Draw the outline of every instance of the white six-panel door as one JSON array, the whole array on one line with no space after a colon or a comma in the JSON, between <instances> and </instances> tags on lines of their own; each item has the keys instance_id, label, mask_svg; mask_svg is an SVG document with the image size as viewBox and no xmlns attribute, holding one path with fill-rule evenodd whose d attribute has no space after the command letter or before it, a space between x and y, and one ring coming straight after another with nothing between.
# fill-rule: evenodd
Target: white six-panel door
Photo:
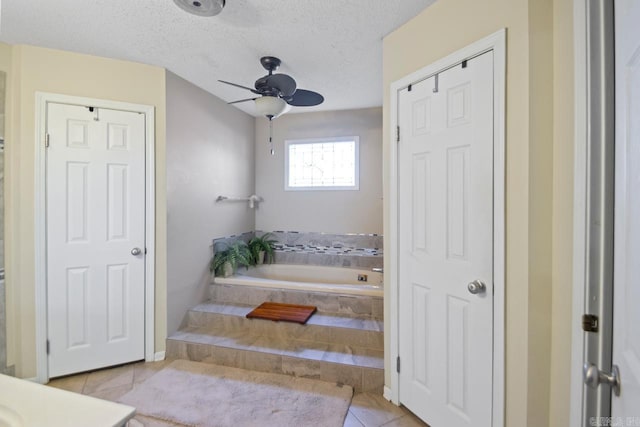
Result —
<instances>
[{"instance_id":1,"label":"white six-panel door","mask_svg":"<svg viewBox=\"0 0 640 427\"><path fill-rule=\"evenodd\" d=\"M399 352L400 358L399 401L428 423L436 427L455 427L460 426L489 427L492 423L493 299L493 54L488 52L441 73L400 92L398 104L398 117L400 129L399 156ZM469 291L468 284L475 281L483 282L485 290L475 294Z\"/></svg>"},{"instance_id":2,"label":"white six-panel door","mask_svg":"<svg viewBox=\"0 0 640 427\"><path fill-rule=\"evenodd\" d=\"M50 146L46 149L47 273L47 313L49 352L49 376L54 377L144 359L145 279L145 126L143 114L105 109L90 110L83 106L49 103L47 107L47 130Z\"/></svg>"},{"instance_id":3,"label":"white six-panel door","mask_svg":"<svg viewBox=\"0 0 640 427\"><path fill-rule=\"evenodd\" d=\"M621 396L612 395L612 414L617 425L640 425L640 343L640 229L640 26L640 2L633 0L616 0L615 4L616 118L616 145L615 232L614 263L613 364L620 366Z\"/></svg>"}]
</instances>

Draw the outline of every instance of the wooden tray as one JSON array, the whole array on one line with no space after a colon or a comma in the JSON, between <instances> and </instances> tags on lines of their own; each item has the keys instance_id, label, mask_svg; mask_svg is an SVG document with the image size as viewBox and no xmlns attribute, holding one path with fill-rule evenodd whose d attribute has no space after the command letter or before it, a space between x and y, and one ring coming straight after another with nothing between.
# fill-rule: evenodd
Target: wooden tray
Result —
<instances>
[{"instance_id":1,"label":"wooden tray","mask_svg":"<svg viewBox=\"0 0 640 427\"><path fill-rule=\"evenodd\" d=\"M298 305L272 302L264 302L257 307L245 316L248 318L257 318L275 321L286 321L305 324L312 315L317 311L317 307L313 306Z\"/></svg>"}]
</instances>

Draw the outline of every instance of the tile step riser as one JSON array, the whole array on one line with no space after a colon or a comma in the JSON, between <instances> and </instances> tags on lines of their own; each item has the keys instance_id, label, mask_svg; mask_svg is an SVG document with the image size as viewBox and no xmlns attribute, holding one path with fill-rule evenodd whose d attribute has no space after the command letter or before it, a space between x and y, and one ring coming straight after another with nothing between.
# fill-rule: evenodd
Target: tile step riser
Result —
<instances>
[{"instance_id":1,"label":"tile step riser","mask_svg":"<svg viewBox=\"0 0 640 427\"><path fill-rule=\"evenodd\" d=\"M279 338L303 340L321 343L327 343L352 345L380 350L384 350L384 339L383 332L348 328L342 328L319 325L304 325L288 322L276 322L258 319L248 319L244 317L214 313L190 311L188 315L187 326L203 328L210 330L221 329L232 332L244 332Z\"/></svg>"},{"instance_id":2,"label":"tile step riser","mask_svg":"<svg viewBox=\"0 0 640 427\"><path fill-rule=\"evenodd\" d=\"M267 301L316 306L319 312L340 314L361 317L368 317L378 319L383 319L383 299L379 297L347 295L269 288L252 287L240 285L227 285L211 284L209 290L211 300L220 303L227 303L257 305Z\"/></svg>"},{"instance_id":3,"label":"tile step riser","mask_svg":"<svg viewBox=\"0 0 640 427\"><path fill-rule=\"evenodd\" d=\"M167 342L166 357L170 359L183 359L263 372L275 373L321 380L329 382L347 384L354 388L354 392L369 392L381 394L384 386L384 369L347 365L332 362L312 360L297 357L230 348L211 344L192 343L168 338Z\"/></svg>"}]
</instances>

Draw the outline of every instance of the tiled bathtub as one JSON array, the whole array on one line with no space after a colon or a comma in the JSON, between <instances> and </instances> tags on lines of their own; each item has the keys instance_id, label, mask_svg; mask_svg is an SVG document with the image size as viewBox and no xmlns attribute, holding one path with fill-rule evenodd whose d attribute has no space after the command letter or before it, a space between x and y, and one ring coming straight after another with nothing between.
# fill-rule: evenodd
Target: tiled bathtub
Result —
<instances>
[{"instance_id":1,"label":"tiled bathtub","mask_svg":"<svg viewBox=\"0 0 640 427\"><path fill-rule=\"evenodd\" d=\"M248 269L239 269L237 273L229 277L214 277L214 283L218 284L239 285L263 288L271 288L353 295L372 296L382 297L383 293L382 273L368 270L338 267L280 264L267 264Z\"/></svg>"},{"instance_id":2,"label":"tiled bathtub","mask_svg":"<svg viewBox=\"0 0 640 427\"><path fill-rule=\"evenodd\" d=\"M276 241L275 248L275 263L280 264L313 265L333 267L343 267L367 270L383 267L383 236L372 234L339 234L287 231L275 231L271 233ZM223 248L237 240L249 241L255 235L263 235L263 231L256 231L228 237L214 239L213 244L214 251Z\"/></svg>"}]
</instances>

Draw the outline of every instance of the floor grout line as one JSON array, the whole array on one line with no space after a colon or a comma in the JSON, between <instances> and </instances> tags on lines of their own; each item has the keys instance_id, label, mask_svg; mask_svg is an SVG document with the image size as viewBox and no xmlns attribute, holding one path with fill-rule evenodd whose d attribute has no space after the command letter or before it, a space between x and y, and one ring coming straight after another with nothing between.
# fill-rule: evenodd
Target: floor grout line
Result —
<instances>
[{"instance_id":1,"label":"floor grout line","mask_svg":"<svg viewBox=\"0 0 640 427\"><path fill-rule=\"evenodd\" d=\"M85 388L88 380L89 374L85 374L83 384L82 382L81 394L85 394L84 391Z\"/></svg>"},{"instance_id":2,"label":"floor grout line","mask_svg":"<svg viewBox=\"0 0 640 427\"><path fill-rule=\"evenodd\" d=\"M357 416L352 410L351 403L348 410L348 414L350 413L363 427L367 427L364 422L357 417Z\"/></svg>"}]
</instances>

